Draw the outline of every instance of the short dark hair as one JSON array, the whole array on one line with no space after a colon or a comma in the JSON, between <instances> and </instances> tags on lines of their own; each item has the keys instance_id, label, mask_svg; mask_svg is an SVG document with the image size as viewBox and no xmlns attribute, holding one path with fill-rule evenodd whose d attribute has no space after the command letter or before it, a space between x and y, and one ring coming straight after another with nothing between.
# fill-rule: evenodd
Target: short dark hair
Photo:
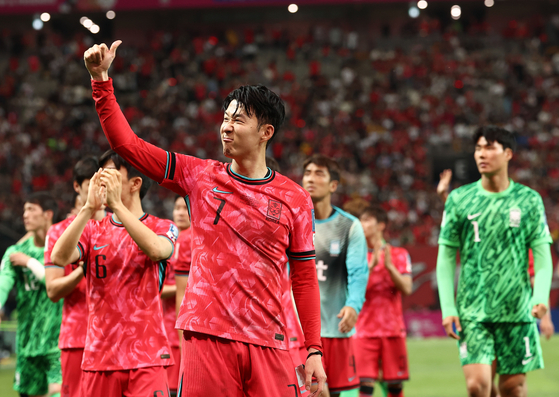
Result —
<instances>
[{"instance_id":1,"label":"short dark hair","mask_svg":"<svg viewBox=\"0 0 559 397\"><path fill-rule=\"evenodd\" d=\"M276 172L280 172L280 168L279 164L274 158L267 156L266 157L266 163L267 167Z\"/></svg>"},{"instance_id":2,"label":"short dark hair","mask_svg":"<svg viewBox=\"0 0 559 397\"><path fill-rule=\"evenodd\" d=\"M361 215L361 216L366 215L373 217L377 220L378 223L383 223L388 226L388 215L386 211L381 207L377 205L370 205L364 209Z\"/></svg>"},{"instance_id":3,"label":"short dark hair","mask_svg":"<svg viewBox=\"0 0 559 397\"><path fill-rule=\"evenodd\" d=\"M144 198L152 184L153 181L144 175L126 161L113 150L109 148L99 159L99 166L102 167L110 160L112 160L118 170L122 167L126 169L128 174L128 178L139 177L142 179L142 184L140 190L140 199Z\"/></svg>"},{"instance_id":4,"label":"short dark hair","mask_svg":"<svg viewBox=\"0 0 559 397\"><path fill-rule=\"evenodd\" d=\"M329 173L331 181L340 181L340 168L338 163L333 159L324 155L316 153L311 156L304 161L303 165L303 169L306 169L309 164L314 164L320 167L326 167Z\"/></svg>"},{"instance_id":5,"label":"short dark hair","mask_svg":"<svg viewBox=\"0 0 559 397\"><path fill-rule=\"evenodd\" d=\"M44 191L36 192L31 194L25 199L25 203L35 204L40 206L43 211L47 211L49 210L53 212L53 216L52 221L54 223L58 221L59 208L57 202L54 197L51 193Z\"/></svg>"},{"instance_id":6,"label":"short dark hair","mask_svg":"<svg viewBox=\"0 0 559 397\"><path fill-rule=\"evenodd\" d=\"M503 146L503 150L508 148L515 152L517 146L515 134L503 128L498 127L494 125L486 125L478 128L475 133L473 139L474 146L475 144L476 146L479 140L482 136L490 143L497 142Z\"/></svg>"},{"instance_id":7,"label":"short dark hair","mask_svg":"<svg viewBox=\"0 0 559 397\"><path fill-rule=\"evenodd\" d=\"M285 118L285 108L283 100L275 93L263 85L246 85L238 88L231 92L225 99L222 107L225 112L233 100L237 101L237 106L235 113L239 110L240 106L243 107L248 117L252 117L252 113L256 116L259 126L266 124L271 124L274 128L274 133L267 143L267 146L277 134Z\"/></svg>"},{"instance_id":8,"label":"short dark hair","mask_svg":"<svg viewBox=\"0 0 559 397\"><path fill-rule=\"evenodd\" d=\"M84 180L91 179L95 173L99 168L99 163L97 158L93 156L89 156L83 158L74 165L73 172L73 180L81 186Z\"/></svg>"}]
</instances>

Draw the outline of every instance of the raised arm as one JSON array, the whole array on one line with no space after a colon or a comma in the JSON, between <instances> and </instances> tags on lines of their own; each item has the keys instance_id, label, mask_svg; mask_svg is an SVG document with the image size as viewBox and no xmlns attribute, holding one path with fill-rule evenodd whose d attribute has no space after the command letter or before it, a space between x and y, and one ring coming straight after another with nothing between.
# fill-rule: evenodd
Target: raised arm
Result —
<instances>
[{"instance_id":1,"label":"raised arm","mask_svg":"<svg viewBox=\"0 0 559 397\"><path fill-rule=\"evenodd\" d=\"M174 166L174 157L164 150L142 140L133 132L116 101L112 81L108 75L108 70L116 55L116 50L121 43L119 39L113 43L110 49L104 44L92 46L84 54L84 61L92 79L93 97L103 130L109 142L111 148L138 170L159 183L169 176L171 170ZM184 191L178 193L184 195Z\"/></svg>"}]
</instances>

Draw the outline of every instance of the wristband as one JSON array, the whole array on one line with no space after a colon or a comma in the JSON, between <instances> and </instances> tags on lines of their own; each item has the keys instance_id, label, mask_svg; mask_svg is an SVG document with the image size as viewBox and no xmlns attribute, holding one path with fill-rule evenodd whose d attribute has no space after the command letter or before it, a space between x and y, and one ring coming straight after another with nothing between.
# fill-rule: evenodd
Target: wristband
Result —
<instances>
[{"instance_id":1,"label":"wristband","mask_svg":"<svg viewBox=\"0 0 559 397\"><path fill-rule=\"evenodd\" d=\"M27 266L35 276L38 280L42 280L45 276L45 269L44 265L34 258L30 258L27 263Z\"/></svg>"},{"instance_id":2,"label":"wristband","mask_svg":"<svg viewBox=\"0 0 559 397\"><path fill-rule=\"evenodd\" d=\"M323 357L323 353L320 351L314 351L316 352L312 352L308 354L307 359L308 360L311 356L316 355L321 355L319 356Z\"/></svg>"}]
</instances>

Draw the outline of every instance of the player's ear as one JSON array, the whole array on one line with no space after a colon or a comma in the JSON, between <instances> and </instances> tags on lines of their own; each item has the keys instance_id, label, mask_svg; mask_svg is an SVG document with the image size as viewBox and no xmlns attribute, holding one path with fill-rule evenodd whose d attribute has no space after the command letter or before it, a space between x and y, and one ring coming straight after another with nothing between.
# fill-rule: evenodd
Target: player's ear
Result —
<instances>
[{"instance_id":1,"label":"player's ear","mask_svg":"<svg viewBox=\"0 0 559 397\"><path fill-rule=\"evenodd\" d=\"M331 180L329 184L329 189L330 193L334 193L337 189L339 182L340 181L335 180Z\"/></svg>"},{"instance_id":2,"label":"player's ear","mask_svg":"<svg viewBox=\"0 0 559 397\"><path fill-rule=\"evenodd\" d=\"M54 218L53 220L54 212L51 210L47 210L43 212L46 219L52 223L54 223Z\"/></svg>"},{"instance_id":3,"label":"player's ear","mask_svg":"<svg viewBox=\"0 0 559 397\"><path fill-rule=\"evenodd\" d=\"M133 193L134 195L137 191L139 195L139 193L142 185L142 178L140 177L135 177L130 180L131 184L130 182L131 187L130 187L132 195Z\"/></svg>"},{"instance_id":4,"label":"player's ear","mask_svg":"<svg viewBox=\"0 0 559 397\"><path fill-rule=\"evenodd\" d=\"M510 161L512 159L513 155L513 153L512 149L508 148L506 148L505 151L505 157L507 161Z\"/></svg>"},{"instance_id":5,"label":"player's ear","mask_svg":"<svg viewBox=\"0 0 559 397\"><path fill-rule=\"evenodd\" d=\"M274 127L270 124L264 124L260 127L261 139L262 142L266 142L270 140L273 136L274 132Z\"/></svg>"},{"instance_id":6,"label":"player's ear","mask_svg":"<svg viewBox=\"0 0 559 397\"><path fill-rule=\"evenodd\" d=\"M77 181L74 181L73 184L74 191L79 194L80 193L79 189L80 191L80 186Z\"/></svg>"}]
</instances>

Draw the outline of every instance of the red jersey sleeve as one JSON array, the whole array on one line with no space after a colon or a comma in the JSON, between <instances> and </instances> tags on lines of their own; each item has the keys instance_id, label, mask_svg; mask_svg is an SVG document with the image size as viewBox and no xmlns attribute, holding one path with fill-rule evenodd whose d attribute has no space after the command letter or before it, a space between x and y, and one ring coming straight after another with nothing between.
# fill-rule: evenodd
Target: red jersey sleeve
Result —
<instances>
[{"instance_id":1,"label":"red jersey sleeve","mask_svg":"<svg viewBox=\"0 0 559 397\"><path fill-rule=\"evenodd\" d=\"M396 268L402 275L411 275L412 271L412 267L411 258L407 250L400 247L395 253L393 260Z\"/></svg>"},{"instance_id":2,"label":"red jersey sleeve","mask_svg":"<svg viewBox=\"0 0 559 397\"><path fill-rule=\"evenodd\" d=\"M92 230L92 223L99 223L96 221L88 221L80 238L77 247L80 253L78 261L83 260L88 257L90 249L90 245Z\"/></svg>"},{"instance_id":3,"label":"red jersey sleeve","mask_svg":"<svg viewBox=\"0 0 559 397\"><path fill-rule=\"evenodd\" d=\"M47 233L45 244L44 261L44 266L56 266L52 263L51 256L52 250L55 244L59 237L56 225L52 225L49 229Z\"/></svg>"},{"instance_id":4,"label":"red jersey sleeve","mask_svg":"<svg viewBox=\"0 0 559 397\"><path fill-rule=\"evenodd\" d=\"M175 254L172 260L174 270L176 276L188 276L190 272L191 262L191 229L188 229L181 232L177 241L175 250Z\"/></svg>"},{"instance_id":5,"label":"red jersey sleeve","mask_svg":"<svg viewBox=\"0 0 559 397\"><path fill-rule=\"evenodd\" d=\"M172 258L174 253L175 247L179 233L177 227L172 221L160 219L153 230L157 235L165 238L169 240L173 246L173 251L169 258Z\"/></svg>"}]
</instances>

